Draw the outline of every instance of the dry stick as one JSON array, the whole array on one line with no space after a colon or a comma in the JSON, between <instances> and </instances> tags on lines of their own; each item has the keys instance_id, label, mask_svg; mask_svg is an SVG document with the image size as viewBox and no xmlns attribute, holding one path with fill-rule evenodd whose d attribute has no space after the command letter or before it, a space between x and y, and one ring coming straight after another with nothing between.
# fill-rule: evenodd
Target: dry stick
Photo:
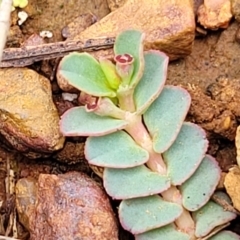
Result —
<instances>
[{"instance_id":1,"label":"dry stick","mask_svg":"<svg viewBox=\"0 0 240 240\"><path fill-rule=\"evenodd\" d=\"M8 32L9 30L10 22L10 18L12 6L12 0L2 0L2 2L0 8L0 63L2 59L3 50L5 46Z\"/></svg>"},{"instance_id":2,"label":"dry stick","mask_svg":"<svg viewBox=\"0 0 240 240\"><path fill-rule=\"evenodd\" d=\"M107 49L112 48L115 40L115 38L111 37L100 37L102 38L89 39L85 41L75 40L59 42L44 44L36 46L27 46L19 48L10 48L4 49L2 58L2 62L0 62L0 67L22 67L30 65L38 61L62 57L73 51L81 51L79 52L88 51L86 52L92 51L96 51L102 49Z\"/></svg>"},{"instance_id":3,"label":"dry stick","mask_svg":"<svg viewBox=\"0 0 240 240\"><path fill-rule=\"evenodd\" d=\"M234 213L240 215L240 213L226 200L220 197L216 194L213 194L212 197L211 197L213 201L214 201L224 208L225 211L229 211Z\"/></svg>"}]
</instances>

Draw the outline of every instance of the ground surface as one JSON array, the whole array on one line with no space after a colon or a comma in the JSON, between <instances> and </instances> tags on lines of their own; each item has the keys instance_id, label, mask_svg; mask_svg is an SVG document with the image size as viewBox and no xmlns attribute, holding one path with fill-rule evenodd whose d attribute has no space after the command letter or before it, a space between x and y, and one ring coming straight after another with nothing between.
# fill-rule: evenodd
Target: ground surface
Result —
<instances>
[{"instance_id":1,"label":"ground surface","mask_svg":"<svg viewBox=\"0 0 240 240\"><path fill-rule=\"evenodd\" d=\"M235 153L234 138L236 128L240 119L239 103L240 99L240 72L239 64L240 60L240 46L235 39L235 35L239 24L234 21L226 31L211 32L206 36L200 37L195 40L192 54L185 59L172 62L169 67L168 74L168 84L181 85L189 90L192 96L193 100L192 106L189 114L188 119L199 124L207 131L210 142L209 153L216 157L223 170L226 171L235 163ZM57 41L62 40L61 33L62 28L81 14L91 12L99 19L109 12L106 2L98 0L90 1L87 6L85 1L49 0L30 0L31 3L26 10L31 17L21 28L16 27L12 28L12 32L7 46L18 46L29 36L33 33L38 33L43 30L49 30L53 32L55 36L48 41ZM9 152L0 147L0 190L5 189L5 191L0 191L0 200L6 200L0 210L0 234L4 235L7 227L11 229L11 221L9 221L9 217L14 207L14 199L11 194L10 190L5 188L5 177L10 174L9 169L10 167L14 169L16 174L15 178L27 176L36 176L40 173L63 173L72 170L81 170L92 176L91 170L83 161L69 166L68 164L58 162L53 159L47 159L29 160L12 151ZM238 230L240 234L238 219L232 224L231 229ZM26 232L18 224L18 229L27 238ZM59 93L59 89L53 83L54 94ZM130 239L133 237L122 234L121 239Z\"/></svg>"}]
</instances>

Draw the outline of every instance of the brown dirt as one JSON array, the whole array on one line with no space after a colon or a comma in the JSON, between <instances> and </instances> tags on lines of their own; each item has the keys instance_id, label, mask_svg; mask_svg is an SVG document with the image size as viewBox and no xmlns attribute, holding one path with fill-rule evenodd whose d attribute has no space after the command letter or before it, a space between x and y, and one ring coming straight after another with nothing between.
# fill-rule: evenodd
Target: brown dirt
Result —
<instances>
[{"instance_id":1,"label":"brown dirt","mask_svg":"<svg viewBox=\"0 0 240 240\"><path fill-rule=\"evenodd\" d=\"M181 85L190 91L192 98L192 105L187 119L199 124L207 131L207 135L210 142L209 153L215 156L223 170L227 171L236 161L234 141L236 127L239 123L240 117L239 103L240 99L240 72L239 68L240 56L240 51L239 44L235 39L235 35L238 29L238 23L234 21L226 31L208 32L207 37L196 39L193 48L192 54L185 59L179 60L171 63L168 72L168 84ZM14 208L13 195L6 190L4 181L6 176L9 175L9 167L15 170L15 180L21 177L31 176L36 177L41 173L64 173L73 170L78 171L82 171L93 177L99 182L99 178L93 174L82 155L82 142L85 140L77 138L68 143L69 147L53 158L46 159L30 160L12 151L8 151L0 147L0 201L5 202L0 209L0 235L5 233L5 231L10 225L9 217ZM54 32L54 38L49 41L61 40L61 29L72 20L82 14L90 12L94 14L99 18L103 17L109 11L106 5L101 5L102 12L96 12L96 7L100 1L88 1L93 3L89 9L87 6L82 7L85 1L76 1L54 0L32 0L30 5L27 9L30 13L31 17L27 23L20 27L14 26L11 34L9 38L8 46L18 46L28 37L33 33L43 30L50 30ZM53 80L52 86L59 112L62 112L73 105L68 102L63 103L59 98L59 89ZM40 65L34 66L43 74L50 76L52 69L48 63L45 71ZM231 228L239 233L239 218L231 224ZM119 238L123 240L132 239L129 234L122 231ZM17 223L18 229L22 236L27 236L21 225ZM67 157L72 159L71 165L66 164ZM72 143L78 143L78 147L74 147ZM77 160L79 155L80 162Z\"/></svg>"}]
</instances>

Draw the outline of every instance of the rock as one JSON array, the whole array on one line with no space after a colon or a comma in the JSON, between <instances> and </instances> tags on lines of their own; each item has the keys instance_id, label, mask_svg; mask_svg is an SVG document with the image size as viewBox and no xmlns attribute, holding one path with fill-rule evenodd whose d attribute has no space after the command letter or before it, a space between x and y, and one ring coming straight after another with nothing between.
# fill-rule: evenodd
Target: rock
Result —
<instances>
[{"instance_id":1,"label":"rock","mask_svg":"<svg viewBox=\"0 0 240 240\"><path fill-rule=\"evenodd\" d=\"M154 49L161 50L168 54L171 60L183 57L191 53L193 43L195 35L195 24L192 1L188 0L174 0L169 3L163 0L151 0L150 2L147 0L128 0L125 5L125 0L116 2L122 7L109 14L98 22L92 25L85 30L75 36L73 39L78 40L87 41L85 40L101 37L115 37L123 31L130 28L140 30L144 32L146 37L145 40L145 50ZM67 83L69 82L57 75L57 81L59 86L63 91L70 92L77 92L77 90ZM106 49L92 52L91 54L98 59L104 57L109 58L113 57L113 49ZM116 3L114 0L113 2L109 2L110 6ZM131 22L131 27L129 25Z\"/></svg>"},{"instance_id":2,"label":"rock","mask_svg":"<svg viewBox=\"0 0 240 240\"><path fill-rule=\"evenodd\" d=\"M238 0L231 0L232 13L237 21L240 22L240 1Z\"/></svg>"},{"instance_id":3,"label":"rock","mask_svg":"<svg viewBox=\"0 0 240 240\"><path fill-rule=\"evenodd\" d=\"M108 5L111 11L114 11L120 7L121 7L128 1L126 0L107 0Z\"/></svg>"},{"instance_id":4,"label":"rock","mask_svg":"<svg viewBox=\"0 0 240 240\"><path fill-rule=\"evenodd\" d=\"M85 161L84 149L85 143L83 142L71 143L73 142L66 142L64 148L55 154L53 157L54 158L59 161L65 163L69 164L73 164L81 162L85 163L87 166L88 164L86 160Z\"/></svg>"},{"instance_id":5,"label":"rock","mask_svg":"<svg viewBox=\"0 0 240 240\"><path fill-rule=\"evenodd\" d=\"M196 16L199 7L203 4L204 0L194 0L194 13Z\"/></svg>"},{"instance_id":6,"label":"rock","mask_svg":"<svg viewBox=\"0 0 240 240\"><path fill-rule=\"evenodd\" d=\"M66 80L67 79L62 78L58 73L57 77L57 81L58 85L60 88L61 89L66 92L74 93L78 93L80 91L78 90L69 84Z\"/></svg>"},{"instance_id":7,"label":"rock","mask_svg":"<svg viewBox=\"0 0 240 240\"><path fill-rule=\"evenodd\" d=\"M107 0L108 4L109 7L111 11L115 11L118 8L123 6L127 1L128 0ZM194 5L194 13L196 13L198 8L203 2L205 0L195 0L193 1Z\"/></svg>"},{"instance_id":8,"label":"rock","mask_svg":"<svg viewBox=\"0 0 240 240\"><path fill-rule=\"evenodd\" d=\"M30 226L29 217L35 214L36 203L37 199L37 190L38 192L37 181L33 178L28 177L30 178L23 178L18 181L15 188L16 196L16 205L20 222L22 223L27 230L30 230Z\"/></svg>"},{"instance_id":9,"label":"rock","mask_svg":"<svg viewBox=\"0 0 240 240\"><path fill-rule=\"evenodd\" d=\"M78 34L84 30L88 27L95 23L97 21L97 17L90 13L86 13L81 15L76 18L66 26L62 29L62 36L67 39L69 40L73 38Z\"/></svg>"},{"instance_id":10,"label":"rock","mask_svg":"<svg viewBox=\"0 0 240 240\"><path fill-rule=\"evenodd\" d=\"M145 41L145 49L156 49L161 50L168 54L172 60L183 57L191 53L192 45L195 35L195 23L193 9L193 5L191 0L175 0L171 1L159 0L128 0L122 7L112 12L98 22L94 24L79 34L74 37L76 39L85 41L89 39L101 37L115 37L124 30L131 28L140 30L144 32L146 36Z\"/></svg>"},{"instance_id":11,"label":"rock","mask_svg":"<svg viewBox=\"0 0 240 240\"><path fill-rule=\"evenodd\" d=\"M22 224L27 227L30 232L30 239L45 240L43 239L66 240L78 239L85 240L118 240L118 231L115 217L113 213L108 199L105 193L99 186L99 185L86 175L78 172L70 172L66 174L56 175L40 174L37 184L31 179L21 179L17 182L16 189L16 202L17 208Z\"/></svg>"},{"instance_id":12,"label":"rock","mask_svg":"<svg viewBox=\"0 0 240 240\"><path fill-rule=\"evenodd\" d=\"M37 157L43 154L48 154L53 152L62 148L65 138L61 135L59 127L59 116L56 108L52 100L52 95L50 83L46 78L29 69L23 68L0 69L0 78L1 82L0 89L0 135L12 146L19 151L24 153L31 157Z\"/></svg>"},{"instance_id":13,"label":"rock","mask_svg":"<svg viewBox=\"0 0 240 240\"><path fill-rule=\"evenodd\" d=\"M237 154L236 158L237 160L238 166L240 166L240 127L239 125L236 132L235 143Z\"/></svg>"},{"instance_id":14,"label":"rock","mask_svg":"<svg viewBox=\"0 0 240 240\"><path fill-rule=\"evenodd\" d=\"M233 203L233 205L239 212L240 210L240 174L240 170L238 166L236 166L231 169L230 170L225 177L225 179L224 184L227 192L231 199Z\"/></svg>"},{"instance_id":15,"label":"rock","mask_svg":"<svg viewBox=\"0 0 240 240\"><path fill-rule=\"evenodd\" d=\"M204 0L204 4L203 4L199 7L197 12L198 18L198 22L203 26L212 30L216 30L220 28L227 28L232 17L231 8L231 1L229 0Z\"/></svg>"}]
</instances>

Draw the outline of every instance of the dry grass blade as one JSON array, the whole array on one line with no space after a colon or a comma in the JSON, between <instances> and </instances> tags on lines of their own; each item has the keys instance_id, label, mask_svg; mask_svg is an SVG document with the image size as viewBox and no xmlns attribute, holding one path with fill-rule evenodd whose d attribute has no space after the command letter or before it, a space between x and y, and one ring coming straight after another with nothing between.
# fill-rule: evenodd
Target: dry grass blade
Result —
<instances>
[{"instance_id":1,"label":"dry grass blade","mask_svg":"<svg viewBox=\"0 0 240 240\"><path fill-rule=\"evenodd\" d=\"M12 0L2 0L2 2L0 8L0 63L2 59L3 48L4 49L6 42L8 32L10 24L10 18L12 6Z\"/></svg>"},{"instance_id":2,"label":"dry grass blade","mask_svg":"<svg viewBox=\"0 0 240 240\"><path fill-rule=\"evenodd\" d=\"M0 240L18 240L18 239L5 236L0 235Z\"/></svg>"}]
</instances>

